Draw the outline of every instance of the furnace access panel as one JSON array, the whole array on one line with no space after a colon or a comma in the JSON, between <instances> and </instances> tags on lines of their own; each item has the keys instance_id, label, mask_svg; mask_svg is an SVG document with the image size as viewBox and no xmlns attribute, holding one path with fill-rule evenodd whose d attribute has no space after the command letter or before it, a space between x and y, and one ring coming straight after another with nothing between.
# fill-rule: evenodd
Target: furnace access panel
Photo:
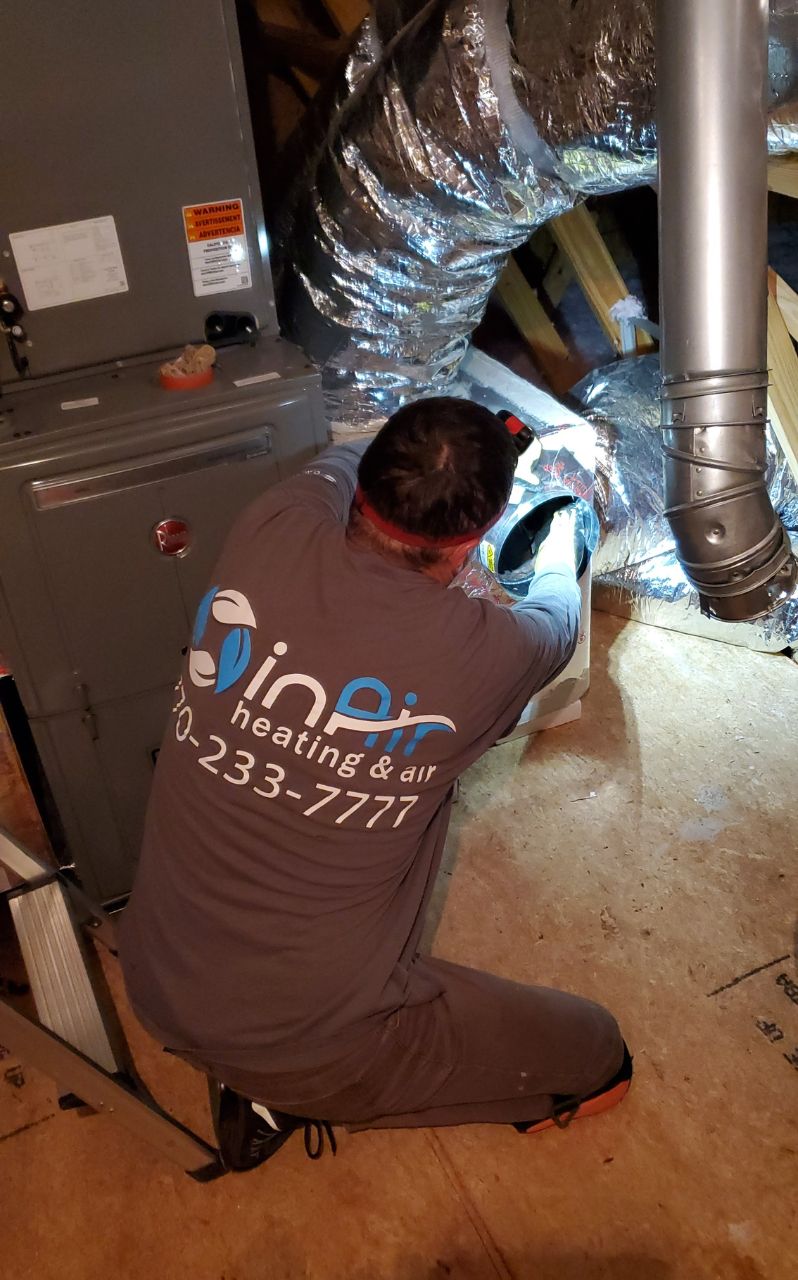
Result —
<instances>
[{"instance_id":1,"label":"furnace access panel","mask_svg":"<svg viewBox=\"0 0 798 1280\"><path fill-rule=\"evenodd\" d=\"M0 192L0 300L10 333L0 337L0 384L85 367L201 341L209 312L240 312L252 316L255 330L275 335L277 327L234 5L224 0L146 0L138 5L114 0L83 4L27 0L1 8L0 37L3 74L2 178Z\"/></svg>"}]
</instances>

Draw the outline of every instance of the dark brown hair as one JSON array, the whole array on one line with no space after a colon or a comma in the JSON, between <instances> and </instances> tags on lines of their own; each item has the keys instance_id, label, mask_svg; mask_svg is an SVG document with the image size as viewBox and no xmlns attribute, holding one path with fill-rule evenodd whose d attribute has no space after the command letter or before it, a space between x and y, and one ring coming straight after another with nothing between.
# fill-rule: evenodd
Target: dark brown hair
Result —
<instances>
[{"instance_id":1,"label":"dark brown hair","mask_svg":"<svg viewBox=\"0 0 798 1280\"><path fill-rule=\"evenodd\" d=\"M467 537L496 518L507 503L512 485L517 454L509 432L493 413L481 406L463 399L439 397L411 402L394 413L366 450L359 467L359 483L368 500L380 516L408 532L432 538Z\"/></svg>"}]
</instances>

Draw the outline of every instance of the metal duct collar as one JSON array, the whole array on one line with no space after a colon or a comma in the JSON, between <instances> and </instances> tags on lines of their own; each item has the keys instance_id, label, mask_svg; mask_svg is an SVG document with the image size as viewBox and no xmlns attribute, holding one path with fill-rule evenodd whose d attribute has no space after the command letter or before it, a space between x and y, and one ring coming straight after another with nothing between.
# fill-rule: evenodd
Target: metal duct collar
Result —
<instances>
[{"instance_id":1,"label":"metal duct collar","mask_svg":"<svg viewBox=\"0 0 798 1280\"><path fill-rule=\"evenodd\" d=\"M585 573L598 543L599 529L598 519L591 505L563 486L548 484L539 487L517 482L505 513L479 545L479 560L495 577L507 593L517 599L525 599L534 578L537 554L548 533L552 518L557 510L571 506L577 511L574 526L574 546L577 580Z\"/></svg>"}]
</instances>

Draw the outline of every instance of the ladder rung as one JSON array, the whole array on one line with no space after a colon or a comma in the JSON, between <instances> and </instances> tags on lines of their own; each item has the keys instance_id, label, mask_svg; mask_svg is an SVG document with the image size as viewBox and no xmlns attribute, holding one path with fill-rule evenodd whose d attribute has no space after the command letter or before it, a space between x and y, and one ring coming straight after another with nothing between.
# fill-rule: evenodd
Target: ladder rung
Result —
<instances>
[{"instance_id":1,"label":"ladder rung","mask_svg":"<svg viewBox=\"0 0 798 1280\"><path fill-rule=\"evenodd\" d=\"M11 898L10 906L38 1015L42 1024L109 1072L120 1070L92 983L84 947L70 913L65 888L57 879Z\"/></svg>"}]
</instances>

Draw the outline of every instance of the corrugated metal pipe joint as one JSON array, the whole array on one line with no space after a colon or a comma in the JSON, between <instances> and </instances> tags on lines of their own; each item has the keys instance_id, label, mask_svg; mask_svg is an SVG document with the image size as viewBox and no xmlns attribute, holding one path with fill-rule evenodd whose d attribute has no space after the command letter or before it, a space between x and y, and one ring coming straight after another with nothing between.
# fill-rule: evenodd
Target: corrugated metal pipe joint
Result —
<instances>
[{"instance_id":1,"label":"corrugated metal pipe joint","mask_svg":"<svg viewBox=\"0 0 798 1280\"><path fill-rule=\"evenodd\" d=\"M764 430L767 411L768 370L718 373L701 378L666 379L663 386L663 441L666 511L682 566L698 590L706 613L729 621L763 616L789 595L795 585L796 568L787 534L773 509L766 487L766 448Z\"/></svg>"}]
</instances>

